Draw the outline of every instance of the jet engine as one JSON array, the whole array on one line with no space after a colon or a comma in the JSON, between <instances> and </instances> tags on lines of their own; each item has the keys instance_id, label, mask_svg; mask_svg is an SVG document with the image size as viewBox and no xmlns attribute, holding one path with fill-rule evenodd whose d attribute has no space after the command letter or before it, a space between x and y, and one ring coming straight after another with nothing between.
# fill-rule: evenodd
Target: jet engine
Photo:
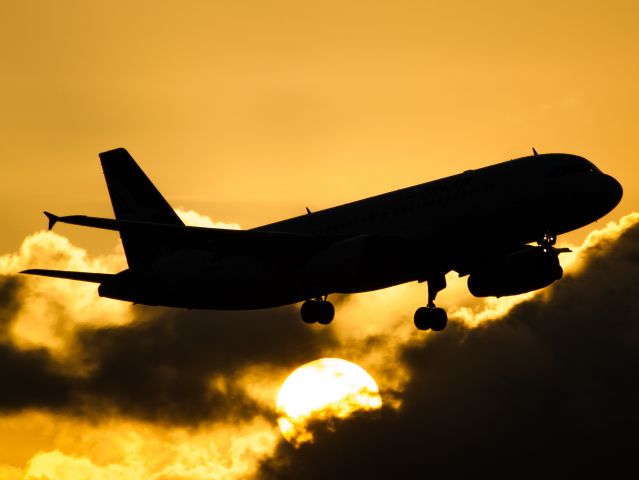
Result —
<instances>
[{"instance_id":1,"label":"jet engine","mask_svg":"<svg viewBox=\"0 0 639 480\"><path fill-rule=\"evenodd\" d=\"M546 287L562 277L563 270L559 263L558 254L565 250L543 247L537 247L528 245L523 248L498 259L498 260L471 273L468 280L468 288L472 295L479 297L493 296L497 297L520 294Z\"/></svg>"}]
</instances>

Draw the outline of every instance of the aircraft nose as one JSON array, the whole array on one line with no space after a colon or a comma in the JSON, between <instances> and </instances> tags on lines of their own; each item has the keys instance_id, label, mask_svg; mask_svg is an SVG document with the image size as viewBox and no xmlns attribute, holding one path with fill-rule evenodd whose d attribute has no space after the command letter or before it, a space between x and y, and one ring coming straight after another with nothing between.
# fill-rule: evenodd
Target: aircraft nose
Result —
<instances>
[{"instance_id":1,"label":"aircraft nose","mask_svg":"<svg viewBox=\"0 0 639 480\"><path fill-rule=\"evenodd\" d=\"M620 183L613 177L609 175L604 175L604 181L605 185L604 189L610 205L609 207L611 210L618 205L622 198L623 194L623 189Z\"/></svg>"}]
</instances>

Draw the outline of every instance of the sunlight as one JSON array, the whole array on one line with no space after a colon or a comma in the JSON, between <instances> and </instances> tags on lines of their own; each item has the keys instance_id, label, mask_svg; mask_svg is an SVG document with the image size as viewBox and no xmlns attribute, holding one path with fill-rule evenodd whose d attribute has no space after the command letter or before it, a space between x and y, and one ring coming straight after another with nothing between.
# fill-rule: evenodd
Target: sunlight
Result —
<instances>
[{"instance_id":1,"label":"sunlight","mask_svg":"<svg viewBox=\"0 0 639 480\"><path fill-rule=\"evenodd\" d=\"M336 358L322 358L301 366L287 378L280 389L277 400L278 424L285 439L296 446L312 440L313 436L308 427L309 421L316 420L343 419L357 411L381 409L382 402L377 385L372 377L363 369L354 363Z\"/></svg>"}]
</instances>

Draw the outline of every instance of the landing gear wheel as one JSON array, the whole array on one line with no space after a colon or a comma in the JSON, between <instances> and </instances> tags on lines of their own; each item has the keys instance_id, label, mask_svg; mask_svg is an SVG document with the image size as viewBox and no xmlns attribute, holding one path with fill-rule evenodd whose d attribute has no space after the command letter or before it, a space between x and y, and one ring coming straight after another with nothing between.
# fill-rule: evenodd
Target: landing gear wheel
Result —
<instances>
[{"instance_id":1,"label":"landing gear wheel","mask_svg":"<svg viewBox=\"0 0 639 480\"><path fill-rule=\"evenodd\" d=\"M431 329L430 322L430 310L426 307L421 307L416 310L414 317L414 323L417 329L424 331Z\"/></svg>"},{"instance_id":2,"label":"landing gear wheel","mask_svg":"<svg viewBox=\"0 0 639 480\"><path fill-rule=\"evenodd\" d=\"M309 324L316 323L318 319L317 310L318 310L317 305L318 302L315 300L308 300L303 303L300 313L303 321Z\"/></svg>"},{"instance_id":3,"label":"landing gear wheel","mask_svg":"<svg viewBox=\"0 0 639 480\"><path fill-rule=\"evenodd\" d=\"M434 308L431 313L430 328L434 331L441 331L445 329L447 325L447 315L445 310L441 308Z\"/></svg>"},{"instance_id":4,"label":"landing gear wheel","mask_svg":"<svg viewBox=\"0 0 639 480\"><path fill-rule=\"evenodd\" d=\"M433 307L421 307L416 310L414 317L414 323L417 329L425 331L430 329L434 331L441 331L445 329L447 325L447 315L444 309Z\"/></svg>"},{"instance_id":5,"label":"landing gear wheel","mask_svg":"<svg viewBox=\"0 0 639 480\"><path fill-rule=\"evenodd\" d=\"M331 323L334 317L335 311L333 304L329 301L323 300L318 303L318 305L320 312L318 323L322 325L327 325Z\"/></svg>"},{"instance_id":6,"label":"landing gear wheel","mask_svg":"<svg viewBox=\"0 0 639 480\"><path fill-rule=\"evenodd\" d=\"M308 324L319 323L323 325L326 325L330 324L334 317L335 312L334 307L331 302L324 300L307 300L302 305L300 313L303 321Z\"/></svg>"},{"instance_id":7,"label":"landing gear wheel","mask_svg":"<svg viewBox=\"0 0 639 480\"><path fill-rule=\"evenodd\" d=\"M446 287L446 283L445 276L443 274L433 276L427 279L428 285L428 303L426 307L421 307L417 309L414 315L414 323L417 329L425 331L430 329L434 331L441 331L445 329L447 325L447 315L444 309L436 307L434 301L437 293Z\"/></svg>"}]
</instances>

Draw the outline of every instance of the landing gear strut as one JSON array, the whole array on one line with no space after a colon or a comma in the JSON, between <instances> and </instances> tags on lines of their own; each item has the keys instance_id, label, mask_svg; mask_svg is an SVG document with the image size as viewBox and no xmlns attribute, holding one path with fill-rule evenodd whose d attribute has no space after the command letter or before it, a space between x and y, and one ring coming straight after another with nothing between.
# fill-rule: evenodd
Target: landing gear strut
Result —
<instances>
[{"instance_id":1,"label":"landing gear strut","mask_svg":"<svg viewBox=\"0 0 639 480\"><path fill-rule=\"evenodd\" d=\"M335 311L333 304L325 299L327 297L321 298L308 300L304 302L301 308L301 316L303 321L310 324L317 323L324 325L330 324L334 317Z\"/></svg>"},{"instance_id":2,"label":"landing gear strut","mask_svg":"<svg viewBox=\"0 0 639 480\"><path fill-rule=\"evenodd\" d=\"M441 331L445 329L447 324L447 315L444 309L436 307L434 301L438 292L442 290L446 287L446 281L444 275L441 275L427 279L428 287L428 303L426 307L421 307L417 309L414 315L414 323L417 329L425 331L430 329L434 331Z\"/></svg>"}]
</instances>

